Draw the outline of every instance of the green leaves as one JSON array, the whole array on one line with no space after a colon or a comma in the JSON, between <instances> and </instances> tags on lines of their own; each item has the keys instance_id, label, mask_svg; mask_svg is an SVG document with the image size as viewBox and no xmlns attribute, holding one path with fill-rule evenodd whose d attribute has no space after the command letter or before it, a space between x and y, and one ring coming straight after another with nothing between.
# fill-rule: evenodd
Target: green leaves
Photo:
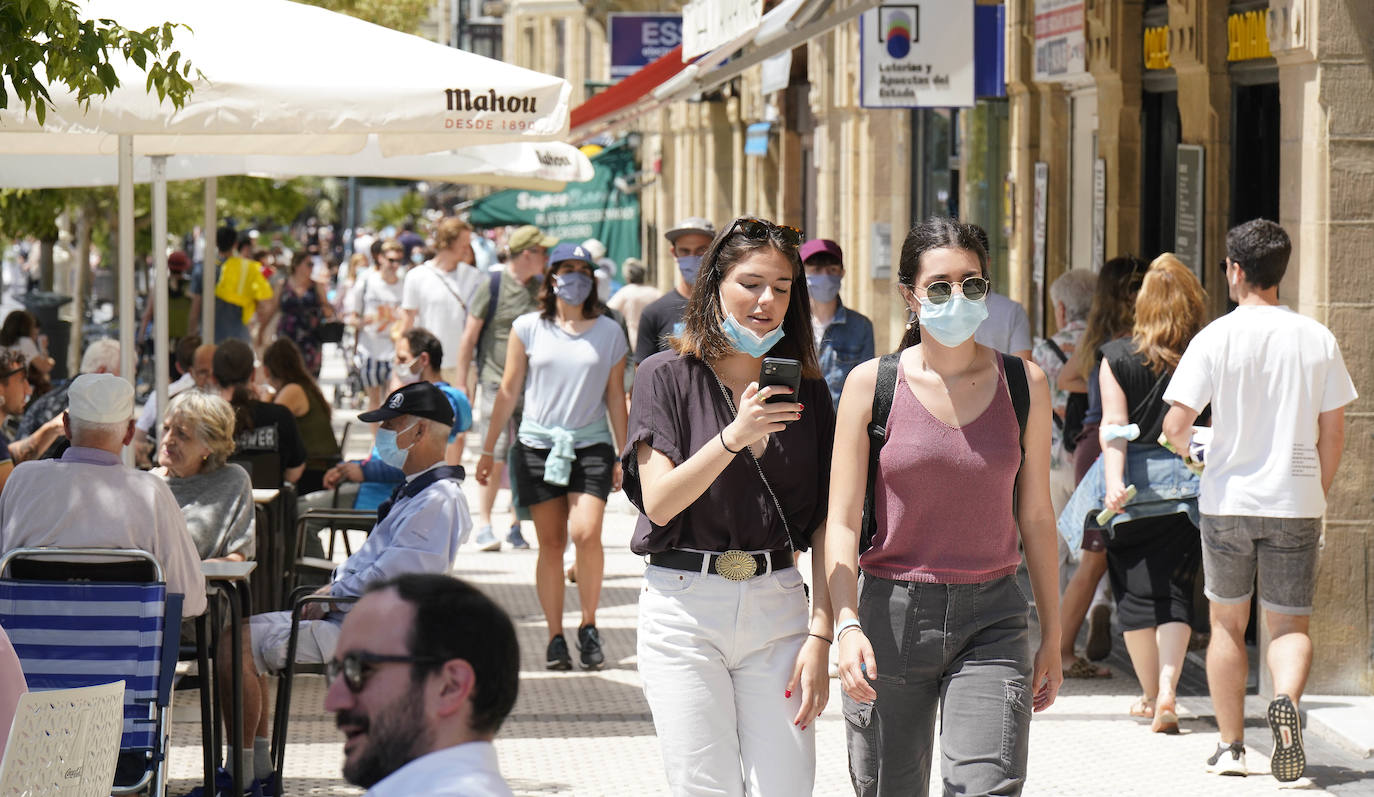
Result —
<instances>
[{"instance_id":1,"label":"green leaves","mask_svg":"<svg viewBox=\"0 0 1374 797\"><path fill-rule=\"evenodd\" d=\"M92 98L104 97L121 85L111 57L129 60L148 75L144 90L157 93L160 102L170 99L174 107L181 108L193 90L191 78L204 76L178 50L172 50L176 30L187 26L169 22L140 31L127 29L111 19L80 19L77 6L70 0L0 0L0 76L6 77L26 112L31 111L41 125L52 103L49 88L54 82L75 93L83 108L88 108ZM0 83L0 109L9 108L9 95L4 85Z\"/></svg>"}]
</instances>

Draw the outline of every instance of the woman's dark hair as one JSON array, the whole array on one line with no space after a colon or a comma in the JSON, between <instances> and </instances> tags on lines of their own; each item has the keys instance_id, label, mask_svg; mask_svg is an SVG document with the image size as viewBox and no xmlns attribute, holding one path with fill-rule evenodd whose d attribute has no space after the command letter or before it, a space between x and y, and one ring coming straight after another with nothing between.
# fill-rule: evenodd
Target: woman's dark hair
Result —
<instances>
[{"instance_id":1,"label":"woman's dark hair","mask_svg":"<svg viewBox=\"0 0 1374 797\"><path fill-rule=\"evenodd\" d=\"M248 386L253 374L255 358L252 349L243 341L236 339L229 339L217 346L212 359L212 372L215 380L223 388L232 391L229 401L235 412L235 436L255 427L249 407L254 398Z\"/></svg>"},{"instance_id":2,"label":"woman's dark hair","mask_svg":"<svg viewBox=\"0 0 1374 797\"><path fill-rule=\"evenodd\" d=\"M519 672L519 648L514 625L504 610L474 586L447 575L413 573L367 585L366 594L392 589L414 608L415 616L406 641L410 655L427 661L412 665L412 682L418 684L448 661L461 658L473 669L476 685L472 694L471 731L484 734L497 731L514 706L518 694Z\"/></svg>"},{"instance_id":3,"label":"woman's dark hair","mask_svg":"<svg viewBox=\"0 0 1374 797\"><path fill-rule=\"evenodd\" d=\"M280 337L263 352L263 364L271 377L285 384L295 384L303 389L314 403L324 407L327 417L332 417L332 409L315 380L306 367L300 351L296 343L288 338Z\"/></svg>"},{"instance_id":4,"label":"woman's dark hair","mask_svg":"<svg viewBox=\"0 0 1374 797\"><path fill-rule=\"evenodd\" d=\"M12 346L17 344L20 338L27 337L34 338L38 326L36 318L26 310L14 310L6 316L0 328L0 346Z\"/></svg>"},{"instance_id":5,"label":"woman's dark hair","mask_svg":"<svg viewBox=\"0 0 1374 797\"><path fill-rule=\"evenodd\" d=\"M557 307L556 287L554 277L558 269L563 263L572 262L586 262L565 260L554 263L550 263L544 276L538 299L541 308L540 317L546 320L552 320L556 317ZM599 298L594 273L587 272L593 281L593 287L587 298L582 305L582 311L585 318L595 318L601 314L604 307ZM589 268L594 272L595 265L588 263Z\"/></svg>"},{"instance_id":6,"label":"woman's dark hair","mask_svg":"<svg viewBox=\"0 0 1374 797\"><path fill-rule=\"evenodd\" d=\"M1085 330L1066 366L1085 379L1089 377L1097 361L1097 350L1101 345L1131 333L1135 317L1135 299L1149 264L1134 255L1125 255L1108 260L1099 272L1096 290L1087 320Z\"/></svg>"},{"instance_id":7,"label":"woman's dark hair","mask_svg":"<svg viewBox=\"0 0 1374 797\"><path fill-rule=\"evenodd\" d=\"M985 279L989 278L988 256L978 231L973 226L948 217L932 217L911 227L904 240L900 255L898 276L900 285L908 290L914 289L919 274L922 257L928 252L938 249L954 249L967 251L977 255L981 273ZM919 325L914 320L909 325L900 343L899 351L919 343L921 339Z\"/></svg>"},{"instance_id":8,"label":"woman's dark hair","mask_svg":"<svg viewBox=\"0 0 1374 797\"><path fill-rule=\"evenodd\" d=\"M756 239L737 232L733 223L716 236L702 259L684 317L683 333L669 339L674 351L712 363L733 353L735 348L721 326L726 316L720 298L720 290L726 276L736 265L757 252L771 250L783 256L791 265L792 281L788 304L782 323L784 335L768 355L797 359L802 365L802 376L808 379L822 379L814 343L805 275L796 247L785 244L771 234L765 239Z\"/></svg>"},{"instance_id":9,"label":"woman's dark hair","mask_svg":"<svg viewBox=\"0 0 1374 797\"><path fill-rule=\"evenodd\" d=\"M313 257L309 252L303 251L298 251L292 256L290 267L287 274L288 277L294 276L297 268L304 264L311 263Z\"/></svg>"},{"instance_id":10,"label":"woman's dark hair","mask_svg":"<svg viewBox=\"0 0 1374 797\"><path fill-rule=\"evenodd\" d=\"M406 339L412 358L417 358L422 354L429 354L429 366L437 373L441 370L443 358L443 347L438 338L428 330L422 327L413 327L402 336Z\"/></svg>"}]
</instances>

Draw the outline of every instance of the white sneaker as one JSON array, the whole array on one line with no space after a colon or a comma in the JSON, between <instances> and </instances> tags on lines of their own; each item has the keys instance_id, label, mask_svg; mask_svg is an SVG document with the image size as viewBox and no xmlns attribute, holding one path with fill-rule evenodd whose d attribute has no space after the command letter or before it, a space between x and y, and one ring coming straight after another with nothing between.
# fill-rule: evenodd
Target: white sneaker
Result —
<instances>
[{"instance_id":1,"label":"white sneaker","mask_svg":"<svg viewBox=\"0 0 1374 797\"><path fill-rule=\"evenodd\" d=\"M1245 749L1242 742L1234 742L1229 745L1219 743L1215 753L1207 759L1209 773L1221 775L1238 776L1245 777L1248 773L1245 755Z\"/></svg>"},{"instance_id":2,"label":"white sneaker","mask_svg":"<svg viewBox=\"0 0 1374 797\"><path fill-rule=\"evenodd\" d=\"M484 525L479 528L473 542L481 551L497 551L501 550L501 541L494 535L492 526L488 525Z\"/></svg>"}]
</instances>

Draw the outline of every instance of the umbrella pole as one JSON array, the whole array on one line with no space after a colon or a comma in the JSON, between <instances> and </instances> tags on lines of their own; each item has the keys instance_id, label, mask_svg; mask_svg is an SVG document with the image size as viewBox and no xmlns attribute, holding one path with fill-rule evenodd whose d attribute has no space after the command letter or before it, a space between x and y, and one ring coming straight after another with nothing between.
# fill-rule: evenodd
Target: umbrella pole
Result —
<instances>
[{"instance_id":1,"label":"umbrella pole","mask_svg":"<svg viewBox=\"0 0 1374 797\"><path fill-rule=\"evenodd\" d=\"M122 376L136 386L136 374L134 349L136 318L134 308L134 202L133 179L133 143L131 135L119 135L118 140L118 193L119 215L118 307L120 355L120 366ZM133 450L127 447L123 451L124 463L133 465Z\"/></svg>"},{"instance_id":2,"label":"umbrella pole","mask_svg":"<svg viewBox=\"0 0 1374 797\"><path fill-rule=\"evenodd\" d=\"M167 234L166 155L151 156L152 186L152 227L154 286L149 298L154 302L155 405L159 418L166 412L169 383L169 303L167 255Z\"/></svg>"},{"instance_id":3,"label":"umbrella pole","mask_svg":"<svg viewBox=\"0 0 1374 797\"><path fill-rule=\"evenodd\" d=\"M203 223L204 255L202 266L202 284L199 288L201 299L201 336L203 344L215 344L214 331L216 305L215 298L215 289L218 275L216 265L218 259L217 240L217 177L212 176L205 179L204 196L204 219Z\"/></svg>"}]
</instances>

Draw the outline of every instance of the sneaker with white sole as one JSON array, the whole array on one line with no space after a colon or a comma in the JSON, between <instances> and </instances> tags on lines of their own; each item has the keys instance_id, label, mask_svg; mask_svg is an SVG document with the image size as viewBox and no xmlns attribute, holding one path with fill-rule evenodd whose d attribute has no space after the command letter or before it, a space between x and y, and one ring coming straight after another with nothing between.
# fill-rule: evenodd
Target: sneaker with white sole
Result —
<instances>
[{"instance_id":1,"label":"sneaker with white sole","mask_svg":"<svg viewBox=\"0 0 1374 797\"><path fill-rule=\"evenodd\" d=\"M1230 744L1219 743L1214 754L1207 759L1209 773L1223 775L1244 777L1249 774L1246 766L1245 749L1243 742L1234 742Z\"/></svg>"},{"instance_id":2,"label":"sneaker with white sole","mask_svg":"<svg viewBox=\"0 0 1374 797\"><path fill-rule=\"evenodd\" d=\"M499 551L501 548L501 541L494 536L492 526L488 525L484 525L479 528L473 542L481 551Z\"/></svg>"},{"instance_id":3,"label":"sneaker with white sole","mask_svg":"<svg viewBox=\"0 0 1374 797\"><path fill-rule=\"evenodd\" d=\"M1275 778L1282 782L1292 782L1302 777L1305 769L1305 755L1298 712L1297 708L1288 696L1280 694L1268 705L1267 718L1273 737L1274 747L1271 757L1271 771Z\"/></svg>"},{"instance_id":4,"label":"sneaker with white sole","mask_svg":"<svg viewBox=\"0 0 1374 797\"><path fill-rule=\"evenodd\" d=\"M506 541L513 549L520 550L527 550L531 547L521 533L520 523L511 524Z\"/></svg>"}]
</instances>

